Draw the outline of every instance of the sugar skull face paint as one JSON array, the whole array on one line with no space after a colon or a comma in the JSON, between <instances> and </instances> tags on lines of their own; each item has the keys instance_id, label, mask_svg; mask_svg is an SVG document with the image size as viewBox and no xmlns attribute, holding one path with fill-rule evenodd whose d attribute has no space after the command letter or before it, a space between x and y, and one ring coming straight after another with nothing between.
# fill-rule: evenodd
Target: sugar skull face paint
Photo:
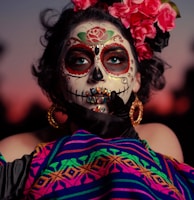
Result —
<instances>
[{"instance_id":1,"label":"sugar skull face paint","mask_svg":"<svg viewBox=\"0 0 194 200\"><path fill-rule=\"evenodd\" d=\"M111 91L115 91L122 98L125 104L127 102L137 82L135 75L136 73L136 69L133 54L132 56L131 48L127 40L122 36L120 32L115 26L108 22L100 23L95 21L87 22L82 23L73 29L67 42L64 47L63 60L64 88L63 88L65 99L69 101L74 102L87 108L95 111L108 113L109 111L106 103L109 101Z\"/></svg>"}]
</instances>

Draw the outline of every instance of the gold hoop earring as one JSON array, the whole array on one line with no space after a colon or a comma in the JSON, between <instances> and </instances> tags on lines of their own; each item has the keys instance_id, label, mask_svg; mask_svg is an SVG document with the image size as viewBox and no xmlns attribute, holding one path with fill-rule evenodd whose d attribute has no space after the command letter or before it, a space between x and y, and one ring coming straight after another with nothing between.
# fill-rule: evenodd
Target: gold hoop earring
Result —
<instances>
[{"instance_id":1,"label":"gold hoop earring","mask_svg":"<svg viewBox=\"0 0 194 200\"><path fill-rule=\"evenodd\" d=\"M61 123L57 122L54 116L54 113L58 111L62 111L62 113L65 113L66 110L62 107L58 106L55 104L53 104L48 110L47 114L47 118L50 125L55 128L57 129L62 127L64 125Z\"/></svg>"},{"instance_id":2,"label":"gold hoop earring","mask_svg":"<svg viewBox=\"0 0 194 200\"><path fill-rule=\"evenodd\" d=\"M129 115L132 125L135 126L139 124L140 124L141 121L143 116L143 105L142 103L138 98L136 94L135 99L132 103L129 113ZM137 115L136 119L134 119L135 115L135 112L138 111L138 115Z\"/></svg>"}]
</instances>

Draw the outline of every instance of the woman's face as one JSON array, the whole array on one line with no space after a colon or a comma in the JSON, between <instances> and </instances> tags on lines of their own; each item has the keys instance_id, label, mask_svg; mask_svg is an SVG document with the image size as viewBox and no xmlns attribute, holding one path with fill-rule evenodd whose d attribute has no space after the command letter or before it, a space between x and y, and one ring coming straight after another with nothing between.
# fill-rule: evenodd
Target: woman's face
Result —
<instances>
[{"instance_id":1,"label":"woman's face","mask_svg":"<svg viewBox=\"0 0 194 200\"><path fill-rule=\"evenodd\" d=\"M135 61L131 51L131 48L128 42L121 34L117 27L108 22L101 23L94 21L88 21L80 24L71 31L70 36L65 44L63 52L63 73L64 83L62 88L66 100L76 103L94 111L108 113L107 100L109 102L111 91L115 91L123 100L125 104L128 100L132 91L136 92L139 87L139 83L136 77L136 70Z\"/></svg>"}]
</instances>

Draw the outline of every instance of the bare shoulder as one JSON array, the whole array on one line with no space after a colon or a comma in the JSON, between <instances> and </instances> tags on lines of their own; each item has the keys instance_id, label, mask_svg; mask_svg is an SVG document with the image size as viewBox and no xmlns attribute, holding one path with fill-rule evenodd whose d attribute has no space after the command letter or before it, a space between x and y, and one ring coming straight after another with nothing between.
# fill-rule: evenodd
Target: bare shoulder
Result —
<instances>
[{"instance_id":1,"label":"bare shoulder","mask_svg":"<svg viewBox=\"0 0 194 200\"><path fill-rule=\"evenodd\" d=\"M146 140L152 149L156 151L157 152L173 157L178 160L178 161L183 162L183 154L181 146L179 141L175 133L167 126L163 124L159 123L149 123L145 124L137 125L136 130L138 133L140 138Z\"/></svg>"},{"instance_id":2,"label":"bare shoulder","mask_svg":"<svg viewBox=\"0 0 194 200\"><path fill-rule=\"evenodd\" d=\"M8 163L18 158L20 158L24 155L26 154L30 154L34 149L39 142L40 144L40 140L36 137L35 133L31 132L25 132L27 133L22 133L10 136L1 140L0 143L0 151Z\"/></svg>"},{"instance_id":3,"label":"bare shoulder","mask_svg":"<svg viewBox=\"0 0 194 200\"><path fill-rule=\"evenodd\" d=\"M64 131L58 130L55 129L50 127L48 127L32 132L19 133L8 137L0 141L0 151L2 155L3 155L7 162L10 162L16 159L20 158L24 155L32 153L37 145L40 143L44 143L53 141L60 137L64 136Z\"/></svg>"}]
</instances>

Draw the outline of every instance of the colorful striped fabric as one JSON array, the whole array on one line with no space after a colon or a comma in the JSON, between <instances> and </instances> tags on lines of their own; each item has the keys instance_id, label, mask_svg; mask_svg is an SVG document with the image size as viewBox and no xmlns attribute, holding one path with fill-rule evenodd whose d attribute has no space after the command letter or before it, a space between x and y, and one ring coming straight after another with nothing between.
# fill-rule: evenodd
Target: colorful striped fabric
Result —
<instances>
[{"instance_id":1,"label":"colorful striped fabric","mask_svg":"<svg viewBox=\"0 0 194 200\"><path fill-rule=\"evenodd\" d=\"M150 199L154 200L159 199L163 200L174 199L189 200L194 199L194 169L186 164L180 163L173 159L156 153L150 149L146 142L135 139L125 138L103 139L98 137L83 130L79 130L71 136L65 137L57 141L45 144L41 144L36 148L31 165L24 192L25 199L42 199L51 200L57 199L86 200L91 199L95 200L102 199L141 199L145 200Z\"/></svg>"},{"instance_id":2,"label":"colorful striped fabric","mask_svg":"<svg viewBox=\"0 0 194 200\"><path fill-rule=\"evenodd\" d=\"M2 154L0 154L0 166L4 166L6 163L6 162Z\"/></svg>"}]
</instances>

